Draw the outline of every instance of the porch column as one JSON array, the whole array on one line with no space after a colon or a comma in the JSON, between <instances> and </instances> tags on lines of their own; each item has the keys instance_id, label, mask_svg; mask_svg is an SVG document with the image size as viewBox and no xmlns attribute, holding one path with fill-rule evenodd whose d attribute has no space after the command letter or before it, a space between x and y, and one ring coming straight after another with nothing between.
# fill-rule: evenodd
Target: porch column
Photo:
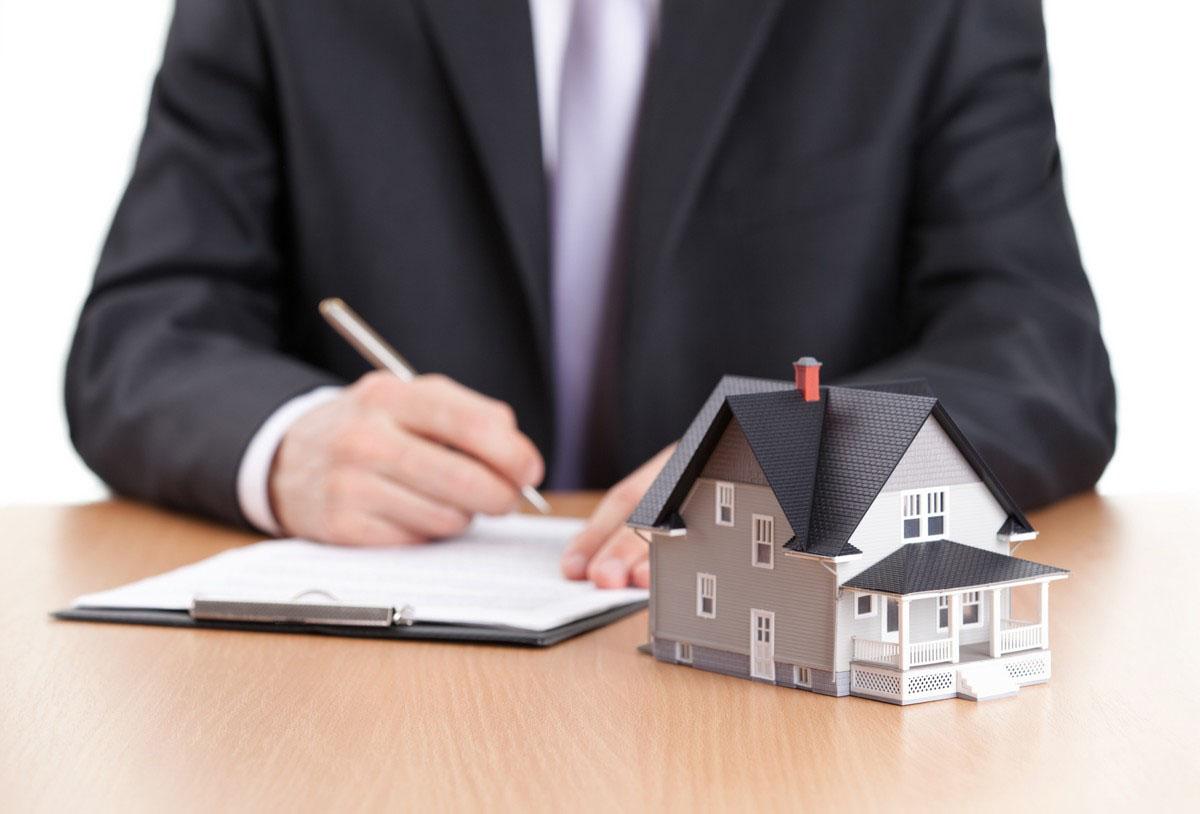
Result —
<instances>
[{"instance_id":1,"label":"porch column","mask_svg":"<svg viewBox=\"0 0 1200 814\"><path fill-rule=\"evenodd\" d=\"M954 592L949 595L948 604L948 623L951 642L951 663L958 663L960 659L960 644L962 593Z\"/></svg>"},{"instance_id":2,"label":"porch column","mask_svg":"<svg viewBox=\"0 0 1200 814\"><path fill-rule=\"evenodd\" d=\"M1040 609L1039 620L1041 628L1041 645L1042 649L1049 649L1049 643L1048 601L1049 589L1049 581L1042 581L1040 584Z\"/></svg>"},{"instance_id":3,"label":"porch column","mask_svg":"<svg viewBox=\"0 0 1200 814\"><path fill-rule=\"evenodd\" d=\"M1002 607L1002 588L995 588L991 590L990 627L990 646L989 653L992 658L997 658L1001 656L1001 636L1003 612Z\"/></svg>"},{"instance_id":4,"label":"porch column","mask_svg":"<svg viewBox=\"0 0 1200 814\"><path fill-rule=\"evenodd\" d=\"M898 603L898 630L899 670L909 670L910 664L909 641L910 637L909 624L909 602L908 597L901 596Z\"/></svg>"}]
</instances>

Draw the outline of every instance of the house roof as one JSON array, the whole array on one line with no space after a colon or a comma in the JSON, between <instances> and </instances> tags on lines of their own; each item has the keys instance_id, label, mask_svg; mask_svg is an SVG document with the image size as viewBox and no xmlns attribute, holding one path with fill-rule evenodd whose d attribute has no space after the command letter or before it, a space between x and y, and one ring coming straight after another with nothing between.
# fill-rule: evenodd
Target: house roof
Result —
<instances>
[{"instance_id":1,"label":"house roof","mask_svg":"<svg viewBox=\"0 0 1200 814\"><path fill-rule=\"evenodd\" d=\"M973 587L1028 579L1055 574L1068 574L1066 570L947 540L941 539L928 542L905 544L883 559L843 583L843 587L860 590L901 595Z\"/></svg>"},{"instance_id":2,"label":"house roof","mask_svg":"<svg viewBox=\"0 0 1200 814\"><path fill-rule=\"evenodd\" d=\"M793 539L805 545L809 533L814 487L818 465L823 423L826 411L823 400L808 402L795 388L776 392L728 397L727 402L747 438L749 444L795 535Z\"/></svg>"},{"instance_id":3,"label":"house roof","mask_svg":"<svg viewBox=\"0 0 1200 814\"><path fill-rule=\"evenodd\" d=\"M795 536L784 545L785 549L829 558L860 552L847 541L890 476L926 419L933 414L1008 514L1016 529L1031 530L1027 520L980 456L922 381L910 381L865 387L822 387L820 401L806 403L791 382L724 376L700 410L670 458L629 519L631 526L667 528L731 419L735 414Z\"/></svg>"},{"instance_id":4,"label":"house roof","mask_svg":"<svg viewBox=\"0 0 1200 814\"><path fill-rule=\"evenodd\" d=\"M674 452L647 491L629 519L629 524L646 528L665 526L667 518L680 507L687 493L712 451L728 423L731 413L725 401L729 395L776 392L795 388L792 382L732 376L724 376L702 406L678 443Z\"/></svg>"}]
</instances>

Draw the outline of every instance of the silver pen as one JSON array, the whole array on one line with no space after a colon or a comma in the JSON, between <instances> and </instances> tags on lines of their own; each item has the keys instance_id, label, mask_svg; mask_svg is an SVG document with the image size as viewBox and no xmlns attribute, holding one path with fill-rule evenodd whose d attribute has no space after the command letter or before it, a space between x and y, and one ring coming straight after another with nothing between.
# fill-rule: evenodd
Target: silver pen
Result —
<instances>
[{"instance_id":1,"label":"silver pen","mask_svg":"<svg viewBox=\"0 0 1200 814\"><path fill-rule=\"evenodd\" d=\"M371 364L378 369L389 371L404 381L411 381L416 375L415 369L388 343L340 298L326 298L319 303L319 311L328 323ZM527 502L542 514L549 514L552 508L534 487L526 485L521 487L521 493Z\"/></svg>"}]
</instances>

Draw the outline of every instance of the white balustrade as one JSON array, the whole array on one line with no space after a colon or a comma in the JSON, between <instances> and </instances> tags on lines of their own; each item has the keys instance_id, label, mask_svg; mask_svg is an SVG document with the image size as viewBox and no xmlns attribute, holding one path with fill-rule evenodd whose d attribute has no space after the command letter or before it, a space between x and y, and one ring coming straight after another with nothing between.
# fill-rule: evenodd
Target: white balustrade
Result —
<instances>
[{"instance_id":1,"label":"white balustrade","mask_svg":"<svg viewBox=\"0 0 1200 814\"><path fill-rule=\"evenodd\" d=\"M899 647L898 643L866 639L855 638L853 640L853 659L860 661L867 661L897 666L899 662Z\"/></svg>"},{"instance_id":2,"label":"white balustrade","mask_svg":"<svg viewBox=\"0 0 1200 814\"><path fill-rule=\"evenodd\" d=\"M1002 621L1001 644L1000 650L1002 654L1041 647L1042 643L1042 628L1041 623L1018 620L1006 619Z\"/></svg>"},{"instance_id":3,"label":"white balustrade","mask_svg":"<svg viewBox=\"0 0 1200 814\"><path fill-rule=\"evenodd\" d=\"M913 643L909 645L909 660L912 667L951 661L952 657L952 638L940 639Z\"/></svg>"}]
</instances>

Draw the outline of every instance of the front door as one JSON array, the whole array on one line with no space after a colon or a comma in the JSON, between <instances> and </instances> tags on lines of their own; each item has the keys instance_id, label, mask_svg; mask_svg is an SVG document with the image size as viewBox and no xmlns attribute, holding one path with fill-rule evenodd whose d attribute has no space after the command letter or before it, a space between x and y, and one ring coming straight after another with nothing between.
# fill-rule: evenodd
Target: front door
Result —
<instances>
[{"instance_id":1,"label":"front door","mask_svg":"<svg viewBox=\"0 0 1200 814\"><path fill-rule=\"evenodd\" d=\"M751 609L751 677L775 681L774 642L774 613L757 609Z\"/></svg>"}]
</instances>

